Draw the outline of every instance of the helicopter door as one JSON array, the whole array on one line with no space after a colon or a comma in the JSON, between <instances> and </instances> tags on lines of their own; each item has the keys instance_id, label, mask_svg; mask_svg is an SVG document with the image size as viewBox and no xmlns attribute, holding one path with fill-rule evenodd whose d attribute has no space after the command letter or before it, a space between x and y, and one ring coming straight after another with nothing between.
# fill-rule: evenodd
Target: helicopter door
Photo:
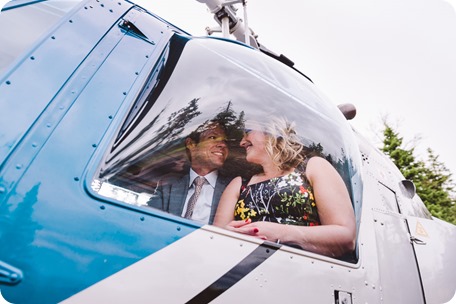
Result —
<instances>
[{"instance_id":1,"label":"helicopter door","mask_svg":"<svg viewBox=\"0 0 456 304\"><path fill-rule=\"evenodd\" d=\"M447 265L452 265L454 258L454 250L456 247L456 237L454 230L450 229L443 223L437 223L442 221L431 216L418 196L415 195L411 198L402 195L399 202L402 212L406 217L406 221L408 225L410 233L410 240L413 246L420 273L425 296L428 303L447 303L454 295L456 276L456 269L449 270Z\"/></svg>"},{"instance_id":2,"label":"helicopter door","mask_svg":"<svg viewBox=\"0 0 456 304\"><path fill-rule=\"evenodd\" d=\"M381 183L378 183L378 188L383 204L382 208L374 209L373 215L374 225L377 247L380 281L380 286L372 286L372 288L379 288L382 294L384 303L424 303L420 274L417 263L413 246L411 247L408 227L405 218L400 212L397 201L396 193Z\"/></svg>"}]
</instances>

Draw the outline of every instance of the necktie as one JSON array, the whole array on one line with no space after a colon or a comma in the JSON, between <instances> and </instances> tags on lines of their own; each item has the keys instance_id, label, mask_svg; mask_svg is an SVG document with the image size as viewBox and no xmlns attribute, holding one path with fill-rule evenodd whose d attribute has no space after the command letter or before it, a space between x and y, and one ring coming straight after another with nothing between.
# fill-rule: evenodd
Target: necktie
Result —
<instances>
[{"instance_id":1,"label":"necktie","mask_svg":"<svg viewBox=\"0 0 456 304\"><path fill-rule=\"evenodd\" d=\"M188 203L187 208L185 215L185 218L189 218L191 217L197 200L200 194L203 185L205 184L206 180L204 177L199 176L194 179L193 183L195 187L195 190L193 194L190 198Z\"/></svg>"}]
</instances>

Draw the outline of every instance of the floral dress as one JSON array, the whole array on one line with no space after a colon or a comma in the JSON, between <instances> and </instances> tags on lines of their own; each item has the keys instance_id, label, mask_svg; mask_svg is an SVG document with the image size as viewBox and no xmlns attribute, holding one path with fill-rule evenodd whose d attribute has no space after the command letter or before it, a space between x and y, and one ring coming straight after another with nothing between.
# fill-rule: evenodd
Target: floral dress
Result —
<instances>
[{"instance_id":1,"label":"floral dress","mask_svg":"<svg viewBox=\"0 0 456 304\"><path fill-rule=\"evenodd\" d=\"M316 206L312 188L310 184L303 173L296 171L282 177L278 177L251 185L247 185L248 181L243 179L239 199L235 206L234 216L236 220L244 220L249 218L253 221L265 221L304 226L312 226L321 225Z\"/></svg>"}]
</instances>

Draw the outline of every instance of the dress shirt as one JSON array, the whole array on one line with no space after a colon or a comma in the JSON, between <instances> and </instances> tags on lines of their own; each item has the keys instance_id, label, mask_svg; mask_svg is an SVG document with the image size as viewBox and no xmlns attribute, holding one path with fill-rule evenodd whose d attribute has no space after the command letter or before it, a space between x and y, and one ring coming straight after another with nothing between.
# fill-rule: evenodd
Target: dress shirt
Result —
<instances>
[{"instance_id":1,"label":"dress shirt","mask_svg":"<svg viewBox=\"0 0 456 304\"><path fill-rule=\"evenodd\" d=\"M203 186L201 192L195 205L191 219L206 223L208 223L210 218L213 196L216 183L218 175L218 171L213 171L208 174L204 176L207 181ZM189 199L194 194L195 188L193 184L194 180L198 175L193 169L190 169L189 178L189 189L187 195L185 204L183 210L182 216L184 217L186 212Z\"/></svg>"}]
</instances>

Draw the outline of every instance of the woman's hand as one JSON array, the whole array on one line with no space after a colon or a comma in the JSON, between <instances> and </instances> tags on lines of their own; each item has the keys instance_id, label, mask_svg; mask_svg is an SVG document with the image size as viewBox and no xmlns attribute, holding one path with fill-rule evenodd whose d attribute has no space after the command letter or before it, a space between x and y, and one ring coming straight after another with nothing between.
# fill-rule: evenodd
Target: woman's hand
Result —
<instances>
[{"instance_id":1,"label":"woman's hand","mask_svg":"<svg viewBox=\"0 0 456 304\"><path fill-rule=\"evenodd\" d=\"M263 240L268 240L273 242L277 242L280 238L281 227L278 224L266 222L256 222L252 223L250 218L244 221L240 220L241 221L231 221L225 228L228 230L257 237Z\"/></svg>"},{"instance_id":2,"label":"woman's hand","mask_svg":"<svg viewBox=\"0 0 456 304\"><path fill-rule=\"evenodd\" d=\"M239 233L245 234L257 237L266 240L265 236L260 235L260 232L258 228L253 223L252 225L251 219L248 219L244 220L237 220L232 221L225 226L225 229Z\"/></svg>"}]
</instances>

